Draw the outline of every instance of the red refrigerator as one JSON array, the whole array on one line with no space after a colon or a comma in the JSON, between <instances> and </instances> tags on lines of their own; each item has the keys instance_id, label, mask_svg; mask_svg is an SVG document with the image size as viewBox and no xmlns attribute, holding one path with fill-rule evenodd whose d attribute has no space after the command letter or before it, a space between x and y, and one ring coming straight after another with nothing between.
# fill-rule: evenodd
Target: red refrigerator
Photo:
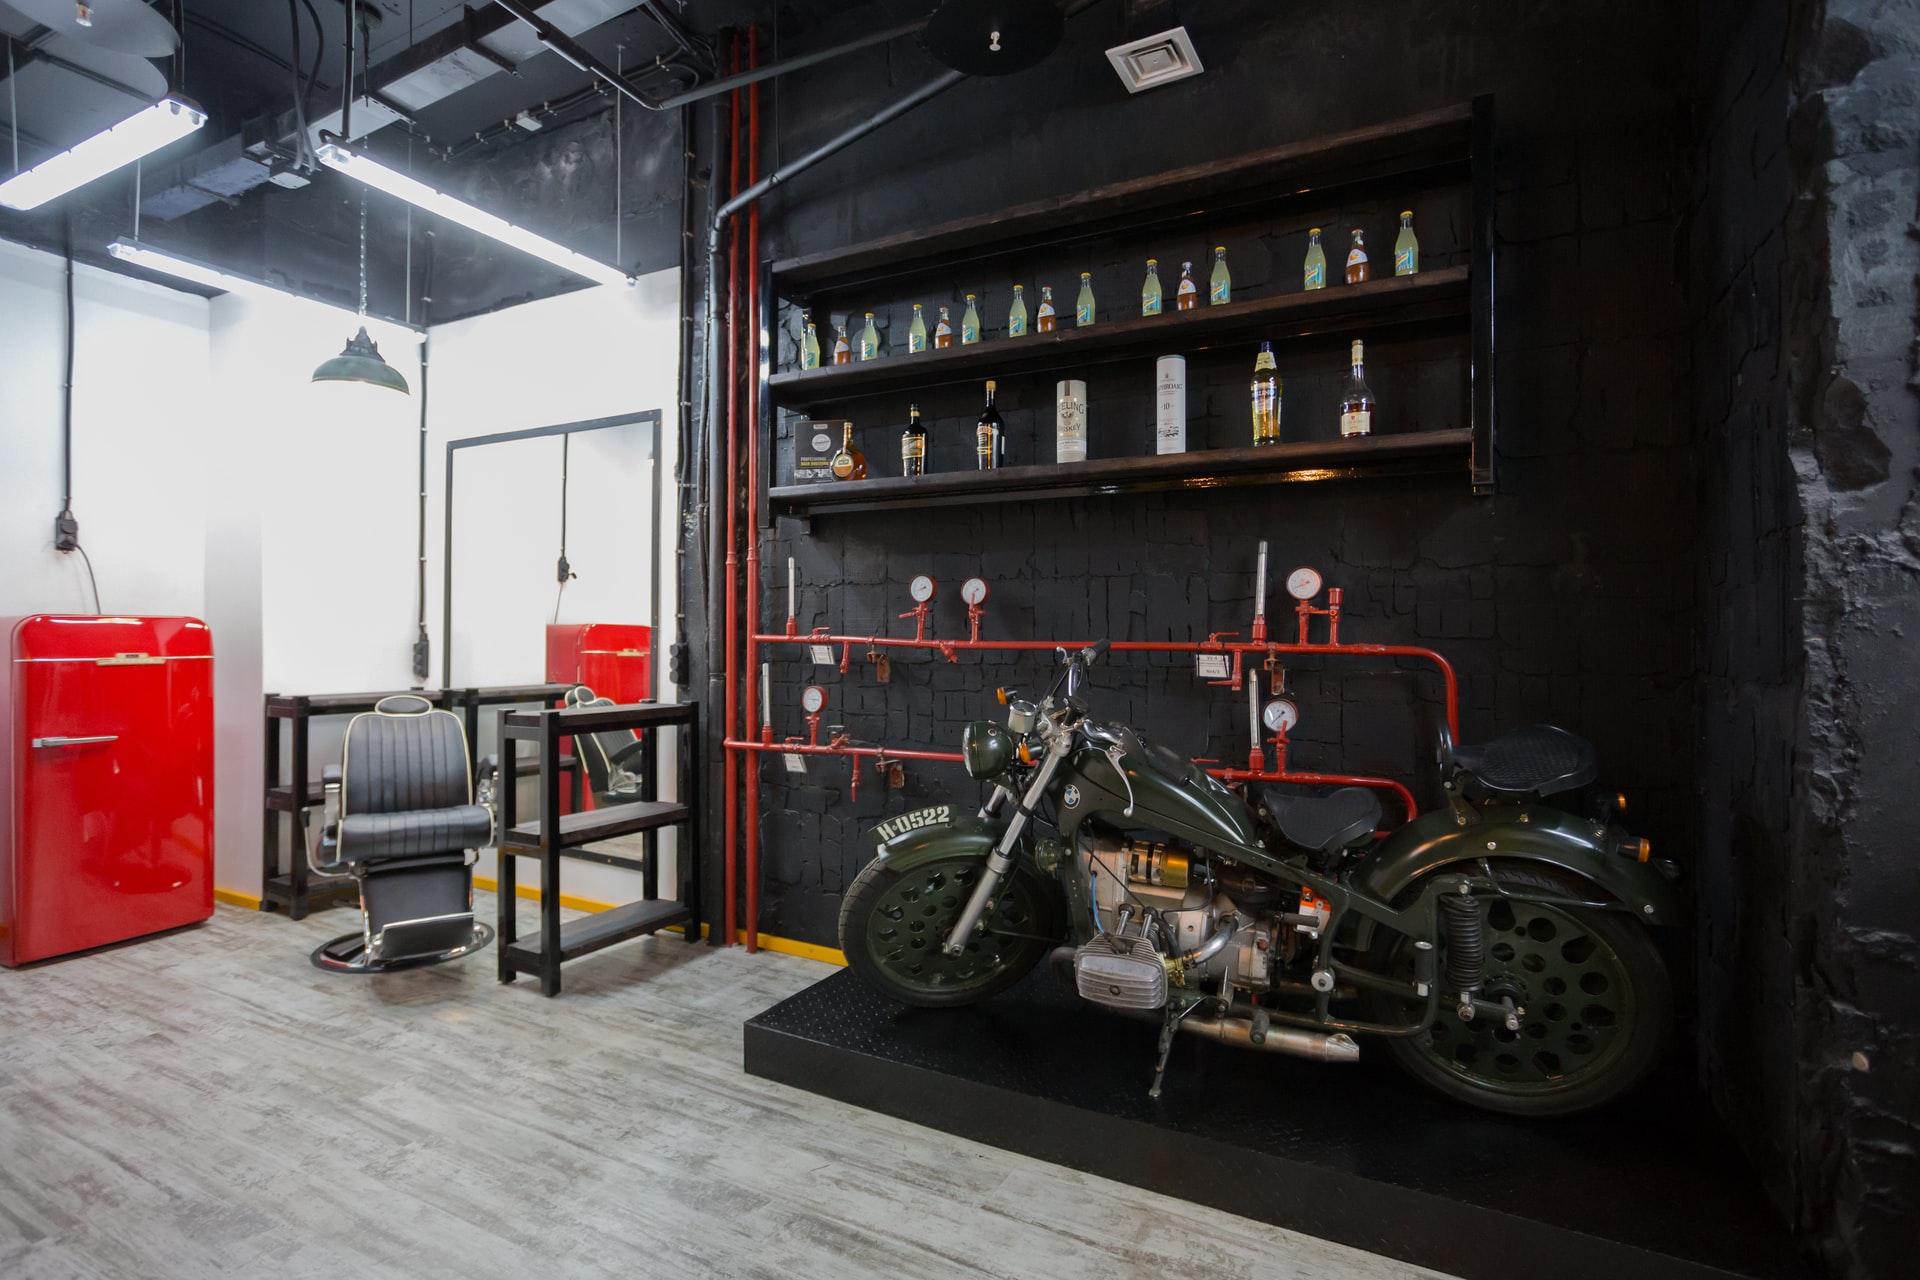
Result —
<instances>
[{"instance_id":1,"label":"red refrigerator","mask_svg":"<svg viewBox=\"0 0 1920 1280\"><path fill-rule=\"evenodd\" d=\"M207 625L195 619L40 615L0 620L9 648L9 670L0 685L0 930L0 964L13 966L124 940L206 919L213 911L213 750L212 647Z\"/></svg>"},{"instance_id":2,"label":"red refrigerator","mask_svg":"<svg viewBox=\"0 0 1920 1280\"><path fill-rule=\"evenodd\" d=\"M546 681L554 683L583 684L616 703L629 704L653 699L651 671L652 641L651 626L632 624L590 623L586 624L551 624L546 627Z\"/></svg>"}]
</instances>

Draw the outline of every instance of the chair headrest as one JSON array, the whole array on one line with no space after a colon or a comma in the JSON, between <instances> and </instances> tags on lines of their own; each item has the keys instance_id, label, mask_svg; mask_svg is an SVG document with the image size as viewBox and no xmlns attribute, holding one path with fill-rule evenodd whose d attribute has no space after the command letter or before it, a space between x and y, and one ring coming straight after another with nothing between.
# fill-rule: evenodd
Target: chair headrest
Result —
<instances>
[{"instance_id":1,"label":"chair headrest","mask_svg":"<svg viewBox=\"0 0 1920 1280\"><path fill-rule=\"evenodd\" d=\"M569 690L563 697L563 705L567 707L578 707L592 704L597 699L593 689L581 683Z\"/></svg>"},{"instance_id":2,"label":"chair headrest","mask_svg":"<svg viewBox=\"0 0 1920 1280\"><path fill-rule=\"evenodd\" d=\"M376 714L391 716L411 716L425 714L433 709L433 704L427 699L418 695L404 694L390 696L381 700L375 704L374 710Z\"/></svg>"}]
</instances>

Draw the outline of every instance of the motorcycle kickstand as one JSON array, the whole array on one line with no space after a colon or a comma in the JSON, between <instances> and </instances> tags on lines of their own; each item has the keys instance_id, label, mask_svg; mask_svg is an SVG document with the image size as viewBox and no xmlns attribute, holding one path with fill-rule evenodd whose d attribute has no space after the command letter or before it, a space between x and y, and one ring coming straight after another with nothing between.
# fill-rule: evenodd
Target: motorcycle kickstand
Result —
<instances>
[{"instance_id":1,"label":"motorcycle kickstand","mask_svg":"<svg viewBox=\"0 0 1920 1280\"><path fill-rule=\"evenodd\" d=\"M1190 1005L1184 1010L1177 1013L1168 1005L1158 1043L1158 1056L1153 1080L1148 1095L1151 1100L1157 1100L1161 1096L1164 1073L1169 1059L1178 1023L1197 1006Z\"/></svg>"}]
</instances>

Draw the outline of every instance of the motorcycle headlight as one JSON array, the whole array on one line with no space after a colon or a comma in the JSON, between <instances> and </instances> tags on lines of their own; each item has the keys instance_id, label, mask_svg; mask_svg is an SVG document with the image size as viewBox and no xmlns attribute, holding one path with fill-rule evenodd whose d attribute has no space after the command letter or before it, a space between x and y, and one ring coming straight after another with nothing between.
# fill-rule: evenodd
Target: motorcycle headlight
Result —
<instances>
[{"instance_id":1,"label":"motorcycle headlight","mask_svg":"<svg viewBox=\"0 0 1920 1280\"><path fill-rule=\"evenodd\" d=\"M1014 758L1015 744L1011 735L1000 726L988 721L976 721L968 724L963 734L962 749L964 764L970 776L979 779L993 778L1006 771Z\"/></svg>"}]
</instances>

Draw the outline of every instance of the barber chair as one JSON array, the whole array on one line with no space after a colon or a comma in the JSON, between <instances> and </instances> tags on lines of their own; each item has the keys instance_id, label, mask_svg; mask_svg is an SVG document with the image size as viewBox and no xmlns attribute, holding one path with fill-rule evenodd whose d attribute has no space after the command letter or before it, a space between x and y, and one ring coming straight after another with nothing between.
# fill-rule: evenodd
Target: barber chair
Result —
<instances>
[{"instance_id":1,"label":"barber chair","mask_svg":"<svg viewBox=\"0 0 1920 1280\"><path fill-rule=\"evenodd\" d=\"M622 729L595 733L575 734L573 751L586 772L589 788L597 805L631 802L643 798L648 780L641 771L644 766L644 731ZM563 705L569 708L615 706L611 699L597 696L589 686L577 685L564 696Z\"/></svg>"},{"instance_id":2,"label":"barber chair","mask_svg":"<svg viewBox=\"0 0 1920 1280\"><path fill-rule=\"evenodd\" d=\"M324 770L325 819L309 861L316 874L352 876L359 882L363 928L320 945L310 956L315 967L335 972L376 973L443 962L482 948L494 938L494 929L475 920L472 904L472 866L478 849L494 843L494 813L490 803L497 767L492 757L481 763L481 803L475 803L475 785L463 721L420 697L396 694L348 723L341 764Z\"/></svg>"}]
</instances>

